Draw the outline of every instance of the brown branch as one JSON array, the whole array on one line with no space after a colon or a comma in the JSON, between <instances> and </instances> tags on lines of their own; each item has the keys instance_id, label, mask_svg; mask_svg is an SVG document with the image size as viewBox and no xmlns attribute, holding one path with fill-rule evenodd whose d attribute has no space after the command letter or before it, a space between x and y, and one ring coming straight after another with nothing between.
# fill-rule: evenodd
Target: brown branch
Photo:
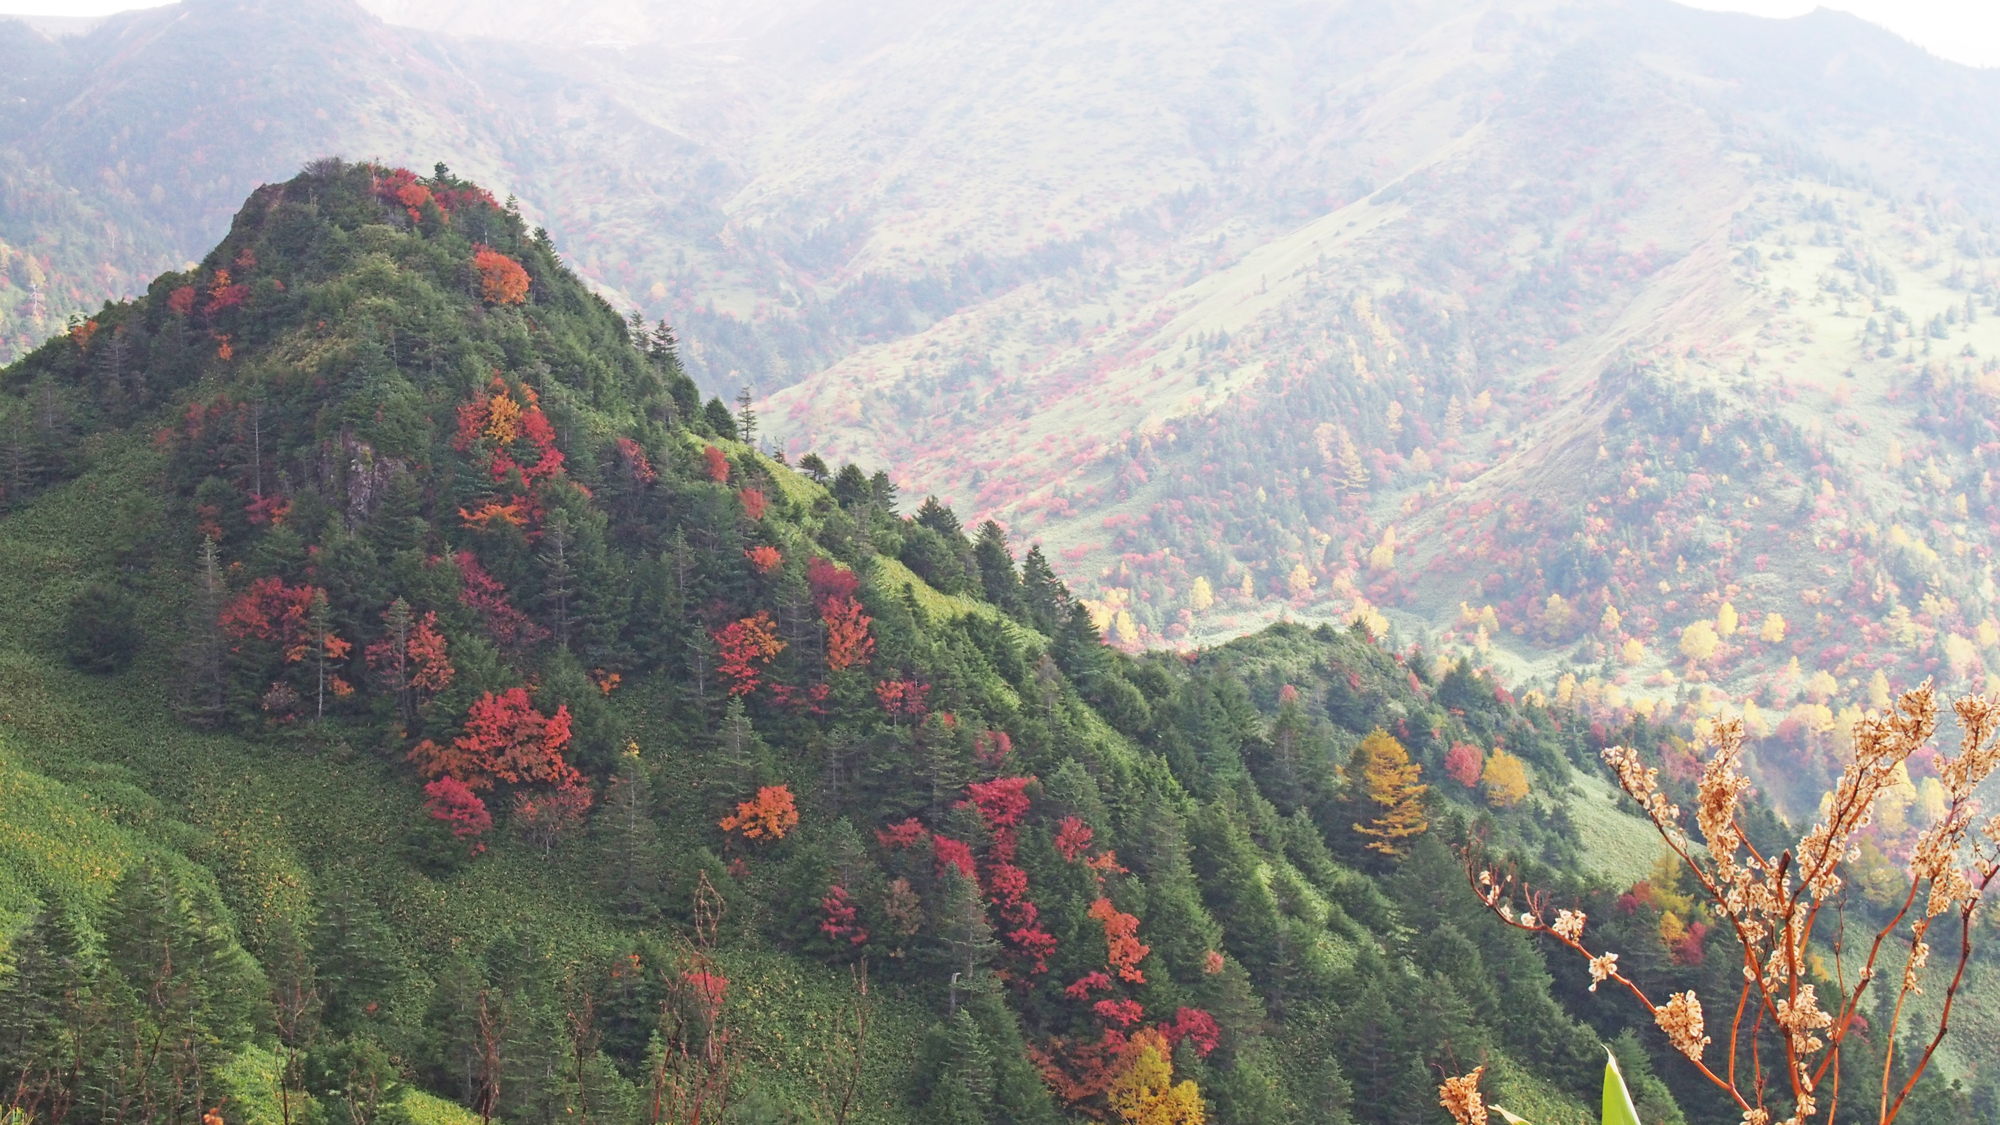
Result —
<instances>
[{"instance_id":1,"label":"brown branch","mask_svg":"<svg viewBox=\"0 0 2000 1125\"><path fill-rule=\"evenodd\" d=\"M1973 918L1979 899L1976 895L1960 908L1961 922L1961 952L1953 979L1947 990L1936 1033L1926 1047L1916 1067L1881 1121L1881 1125L1890 1125L1916 1083L1924 1072L1948 1030L1950 1017L1955 998L1961 987L1972 949L1971 935ZM1978 889L1981 894L1993 883L1994 873L1989 873L1981 882Z\"/></svg>"}]
</instances>

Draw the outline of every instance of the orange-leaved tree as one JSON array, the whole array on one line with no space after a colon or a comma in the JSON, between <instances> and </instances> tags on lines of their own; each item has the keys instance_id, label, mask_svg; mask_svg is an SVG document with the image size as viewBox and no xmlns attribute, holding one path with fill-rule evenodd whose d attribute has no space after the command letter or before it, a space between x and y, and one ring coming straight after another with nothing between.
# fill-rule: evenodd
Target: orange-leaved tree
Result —
<instances>
[{"instance_id":1,"label":"orange-leaved tree","mask_svg":"<svg viewBox=\"0 0 2000 1125\"><path fill-rule=\"evenodd\" d=\"M1360 742L1349 761L1348 785L1358 786L1357 819L1352 829L1368 839L1367 848L1389 856L1403 855L1410 841L1428 829L1422 801L1429 787L1420 783L1421 770L1398 741L1378 727Z\"/></svg>"},{"instance_id":2,"label":"orange-leaved tree","mask_svg":"<svg viewBox=\"0 0 2000 1125\"><path fill-rule=\"evenodd\" d=\"M724 831L740 833L746 840L781 839L800 821L794 797L786 784L761 787L754 799L738 803L736 813L722 818L718 824Z\"/></svg>"},{"instance_id":3,"label":"orange-leaved tree","mask_svg":"<svg viewBox=\"0 0 2000 1125\"><path fill-rule=\"evenodd\" d=\"M1135 916L1119 911L1108 898L1099 897L1089 909L1089 915L1102 923L1107 943L1107 966L1115 970L1123 980L1137 984L1145 983L1145 977L1138 964L1150 953L1150 947L1138 941L1136 936L1139 922Z\"/></svg>"},{"instance_id":4,"label":"orange-leaved tree","mask_svg":"<svg viewBox=\"0 0 2000 1125\"><path fill-rule=\"evenodd\" d=\"M529 276L519 263L488 246L480 245L475 248L473 264L479 276L480 297L485 303L493 305L519 304L525 302L530 283Z\"/></svg>"},{"instance_id":5,"label":"orange-leaved tree","mask_svg":"<svg viewBox=\"0 0 2000 1125\"><path fill-rule=\"evenodd\" d=\"M1718 924L1737 944L1742 980L1726 1027L1709 1031L1701 998L1691 989L1657 1001L1619 967L1619 953L1587 946L1583 911L1555 907L1549 896L1469 850L1467 875L1484 904L1505 924L1549 938L1585 960L1593 984L1609 983L1629 993L1652 1017L1669 1042L1753 1124L1834 1122L1843 1096L1864 1098L1865 1116L1883 1125L1896 1119L1945 1038L1972 954L1977 907L2000 873L2000 816L1978 824L1975 791L2000 765L2000 700L1970 695L1954 703L1961 735L1958 755L1935 754L1934 764L1945 798L1944 812L1917 839L1899 900L1849 951L1843 888L1854 876L1848 862L1880 799L1898 784L1909 758L1929 744L1938 720L1934 688L1926 681L1885 717L1870 713L1852 726L1854 756L1828 795L1817 822L1789 849L1767 856L1748 839L1738 815L1751 784L1742 767L1742 721L1718 722L1707 739L1713 751L1698 781L1694 817L1703 844L1697 851L1676 805L1659 789L1658 776L1630 747L1607 747L1604 759L1678 860L1687 866ZM1955 949L1943 997L1916 1008L1911 1002L1931 975L1932 941L1944 935ZM1842 1062L1849 1036L1859 1034L1868 1073ZM1461 1081L1452 1092L1468 1113L1472 1104ZM1839 1120L1860 1119L1851 1103ZM1818 927L1829 911L1831 935ZM1833 954L1822 961L1814 941Z\"/></svg>"},{"instance_id":6,"label":"orange-leaved tree","mask_svg":"<svg viewBox=\"0 0 2000 1125\"><path fill-rule=\"evenodd\" d=\"M872 618L865 614L860 603L851 596L837 595L827 598L822 604L822 618L827 630L826 658L829 669L837 672L867 662L873 650L874 642L869 630Z\"/></svg>"},{"instance_id":7,"label":"orange-leaved tree","mask_svg":"<svg viewBox=\"0 0 2000 1125\"><path fill-rule=\"evenodd\" d=\"M387 630L384 637L365 649L366 662L386 690L395 697L399 713L406 723L414 718L416 709L450 684L456 673L449 659L446 638L438 631L435 611L416 618L406 601L398 596L383 615Z\"/></svg>"}]
</instances>

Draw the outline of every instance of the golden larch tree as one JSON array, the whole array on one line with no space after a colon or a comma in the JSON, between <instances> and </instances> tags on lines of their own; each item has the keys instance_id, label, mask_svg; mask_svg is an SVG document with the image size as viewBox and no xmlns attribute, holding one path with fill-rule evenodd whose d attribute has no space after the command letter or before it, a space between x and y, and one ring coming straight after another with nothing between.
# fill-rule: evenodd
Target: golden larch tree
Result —
<instances>
[{"instance_id":1,"label":"golden larch tree","mask_svg":"<svg viewBox=\"0 0 2000 1125\"><path fill-rule=\"evenodd\" d=\"M1420 783L1421 771L1398 741L1379 728L1365 737L1356 749L1350 762L1350 783L1360 787L1360 814L1375 813L1365 824L1357 821L1353 830L1369 839L1368 849L1390 856L1403 855L1409 841L1427 831L1428 823L1422 802L1429 787Z\"/></svg>"},{"instance_id":2,"label":"golden larch tree","mask_svg":"<svg viewBox=\"0 0 2000 1125\"><path fill-rule=\"evenodd\" d=\"M1530 786L1525 766L1521 759L1497 747L1488 758L1481 776L1481 782L1488 802L1495 807L1503 809L1512 808L1528 795Z\"/></svg>"},{"instance_id":3,"label":"golden larch tree","mask_svg":"<svg viewBox=\"0 0 2000 1125\"><path fill-rule=\"evenodd\" d=\"M1126 1125L1204 1125L1205 1106L1197 1086L1191 1079L1174 1083L1170 1059L1171 1049L1160 1032L1148 1028L1133 1035L1125 1065L1113 1079L1107 1092L1107 1099L1118 1120Z\"/></svg>"}]
</instances>

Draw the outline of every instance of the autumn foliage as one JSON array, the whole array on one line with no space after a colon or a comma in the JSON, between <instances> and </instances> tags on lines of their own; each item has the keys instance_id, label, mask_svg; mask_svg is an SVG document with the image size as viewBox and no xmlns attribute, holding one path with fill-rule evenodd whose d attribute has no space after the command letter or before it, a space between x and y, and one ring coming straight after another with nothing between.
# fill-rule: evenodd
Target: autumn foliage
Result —
<instances>
[{"instance_id":1,"label":"autumn foliage","mask_svg":"<svg viewBox=\"0 0 2000 1125\"><path fill-rule=\"evenodd\" d=\"M515 796L512 824L525 841L547 853L563 838L581 828L593 801L592 791L584 784L568 784L547 792L519 792Z\"/></svg>"},{"instance_id":2,"label":"autumn foliage","mask_svg":"<svg viewBox=\"0 0 2000 1125\"><path fill-rule=\"evenodd\" d=\"M1134 984L1145 984L1145 977L1138 965L1150 952L1150 947L1137 940L1138 920L1135 916L1119 911L1108 898L1100 897L1094 901L1088 914L1102 924L1107 942L1107 966L1115 971L1120 978Z\"/></svg>"},{"instance_id":3,"label":"autumn foliage","mask_svg":"<svg viewBox=\"0 0 2000 1125\"><path fill-rule=\"evenodd\" d=\"M490 305L510 305L525 303L530 283L529 276L519 263L495 250L484 245L475 247L473 265L478 274L481 300Z\"/></svg>"},{"instance_id":4,"label":"autumn foliage","mask_svg":"<svg viewBox=\"0 0 2000 1125\"><path fill-rule=\"evenodd\" d=\"M517 399L506 381L496 376L491 380L485 393L458 407L453 447L460 452L485 452L488 456L488 473L495 483L509 483L518 470L521 484L528 486L552 478L563 469L566 459L556 444L555 430L539 407L538 394L531 388L523 386L521 399Z\"/></svg>"},{"instance_id":5,"label":"autumn foliage","mask_svg":"<svg viewBox=\"0 0 2000 1125\"><path fill-rule=\"evenodd\" d=\"M1429 788L1419 783L1421 771L1398 741L1378 728L1365 737L1356 750L1350 772L1361 791L1361 807L1369 820L1354 823L1353 830L1369 839L1368 849L1388 856L1403 855L1410 840L1428 830L1428 821L1423 809L1423 797Z\"/></svg>"},{"instance_id":6,"label":"autumn foliage","mask_svg":"<svg viewBox=\"0 0 2000 1125\"><path fill-rule=\"evenodd\" d=\"M1172 1048L1159 1032L1147 1030L1133 1034L1123 1065L1109 1084L1107 1099L1112 1110L1125 1125L1203 1125L1206 1107L1195 1083L1189 1080L1174 1083L1171 1060Z\"/></svg>"},{"instance_id":7,"label":"autumn foliage","mask_svg":"<svg viewBox=\"0 0 2000 1125\"><path fill-rule=\"evenodd\" d=\"M718 824L725 832L737 832L746 840L781 839L800 822L794 797L787 785L762 786L753 799L739 803L735 813L721 819Z\"/></svg>"},{"instance_id":8,"label":"autumn foliage","mask_svg":"<svg viewBox=\"0 0 2000 1125\"><path fill-rule=\"evenodd\" d=\"M309 586L288 587L278 576L256 579L245 591L225 604L220 615L220 625L229 636L241 640L254 639L274 643L284 654L288 663L303 660L308 648L307 619L316 589Z\"/></svg>"},{"instance_id":9,"label":"autumn foliage","mask_svg":"<svg viewBox=\"0 0 2000 1125\"><path fill-rule=\"evenodd\" d=\"M461 577L460 603L471 609L482 619L489 635L504 648L521 648L535 643L546 636L546 631L534 623L508 599L505 586L487 572L471 551L460 551L452 558Z\"/></svg>"},{"instance_id":10,"label":"autumn foliage","mask_svg":"<svg viewBox=\"0 0 2000 1125\"><path fill-rule=\"evenodd\" d=\"M862 611L861 605L851 597L830 598L822 604L822 619L827 631L827 663L830 670L839 671L867 663L872 653L875 642L869 631L872 619Z\"/></svg>"},{"instance_id":11,"label":"autumn foliage","mask_svg":"<svg viewBox=\"0 0 2000 1125\"><path fill-rule=\"evenodd\" d=\"M1484 766L1484 755L1478 746L1468 743L1460 742L1452 745L1446 753L1444 764L1445 773L1464 787L1473 788L1478 785Z\"/></svg>"},{"instance_id":12,"label":"autumn foliage","mask_svg":"<svg viewBox=\"0 0 2000 1125\"><path fill-rule=\"evenodd\" d=\"M1090 846L1094 838L1094 831L1075 816L1064 817L1054 841L1054 845L1065 860L1072 862Z\"/></svg>"},{"instance_id":13,"label":"autumn foliage","mask_svg":"<svg viewBox=\"0 0 2000 1125\"><path fill-rule=\"evenodd\" d=\"M491 829L492 818L483 800L467 786L454 777L439 777L425 786L426 801L424 807L431 817L447 825L455 837L464 840L473 840ZM474 841L472 848L475 855L485 847Z\"/></svg>"},{"instance_id":14,"label":"autumn foliage","mask_svg":"<svg viewBox=\"0 0 2000 1125\"><path fill-rule=\"evenodd\" d=\"M713 634L719 653L718 673L728 681L727 692L733 696L749 695L761 684L761 670L787 646L778 636L776 624L767 612L760 610L754 615L733 622Z\"/></svg>"},{"instance_id":15,"label":"autumn foliage","mask_svg":"<svg viewBox=\"0 0 2000 1125\"><path fill-rule=\"evenodd\" d=\"M840 671L866 663L873 652L874 641L869 631L872 620L864 611L857 597L858 580L852 572L842 569L823 558L814 557L808 565L808 584L821 613L823 623L827 631L827 662L830 670Z\"/></svg>"},{"instance_id":16,"label":"autumn foliage","mask_svg":"<svg viewBox=\"0 0 2000 1125\"><path fill-rule=\"evenodd\" d=\"M836 883L830 886L828 892L821 900L822 918L817 929L832 940L853 945L865 944L869 937L868 931L858 923L858 911L844 886Z\"/></svg>"},{"instance_id":17,"label":"autumn foliage","mask_svg":"<svg viewBox=\"0 0 2000 1125\"><path fill-rule=\"evenodd\" d=\"M1525 765L1520 758L1497 747L1485 764L1481 781L1488 802L1498 808L1512 808L1528 795L1530 787Z\"/></svg>"},{"instance_id":18,"label":"autumn foliage","mask_svg":"<svg viewBox=\"0 0 2000 1125\"><path fill-rule=\"evenodd\" d=\"M962 841L943 836L932 836L933 853L938 871L941 876L946 870L955 869L968 880L976 880L977 876L975 859L969 846Z\"/></svg>"},{"instance_id":19,"label":"autumn foliage","mask_svg":"<svg viewBox=\"0 0 2000 1125\"><path fill-rule=\"evenodd\" d=\"M909 818L901 822L876 830L877 841L886 849L894 851L911 847L925 839L928 833L916 818Z\"/></svg>"},{"instance_id":20,"label":"autumn foliage","mask_svg":"<svg viewBox=\"0 0 2000 1125\"><path fill-rule=\"evenodd\" d=\"M1095 1042L1067 1043L1058 1037L1045 1048L1031 1047L1029 1052L1056 1096L1093 1117L1107 1118L1125 1125L1204 1125L1206 1108L1196 1084L1189 1079L1174 1083L1171 1059L1176 1041L1160 1030L1145 1027L1127 1036L1119 1027L1108 1028ZM1117 1005L1106 1002L1099 1005L1112 1023L1125 1012Z\"/></svg>"},{"instance_id":21,"label":"autumn foliage","mask_svg":"<svg viewBox=\"0 0 2000 1125\"><path fill-rule=\"evenodd\" d=\"M436 612L428 612L421 618L412 618L406 604L399 599L383 617L389 628L387 635L365 649L366 662L385 690L396 696L407 707L425 702L452 682L456 672L449 659L447 641L437 628Z\"/></svg>"},{"instance_id":22,"label":"autumn foliage","mask_svg":"<svg viewBox=\"0 0 2000 1125\"><path fill-rule=\"evenodd\" d=\"M1220 1043L1220 1027L1212 1016L1203 1009L1183 1007L1178 1008L1174 1022L1160 1024L1159 1031L1171 1046L1177 1046L1184 1039L1190 1043L1198 1056L1205 1057L1215 1050Z\"/></svg>"},{"instance_id":23,"label":"autumn foliage","mask_svg":"<svg viewBox=\"0 0 2000 1125\"><path fill-rule=\"evenodd\" d=\"M582 776L562 758L571 738L571 718L566 706L559 706L554 716L545 716L533 707L524 688L517 687L498 694L487 692L470 707L463 734L444 747L426 739L408 755L426 777L452 777L474 790L491 789L495 783L571 786L582 784Z\"/></svg>"},{"instance_id":24,"label":"autumn foliage","mask_svg":"<svg viewBox=\"0 0 2000 1125\"><path fill-rule=\"evenodd\" d=\"M885 680L877 682L875 694L884 711L893 718L899 720L904 717L920 719L928 712L928 695L931 685L913 680Z\"/></svg>"}]
</instances>

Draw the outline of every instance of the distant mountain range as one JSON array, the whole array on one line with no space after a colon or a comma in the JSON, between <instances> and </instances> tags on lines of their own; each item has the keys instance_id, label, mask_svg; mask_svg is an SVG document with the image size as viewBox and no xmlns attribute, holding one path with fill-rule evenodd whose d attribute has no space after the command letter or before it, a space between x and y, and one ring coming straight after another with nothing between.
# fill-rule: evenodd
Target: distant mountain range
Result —
<instances>
[{"instance_id":1,"label":"distant mountain range","mask_svg":"<svg viewBox=\"0 0 2000 1125\"><path fill-rule=\"evenodd\" d=\"M710 394L756 389L767 441L889 468L910 501L929 491L1044 547L1115 638L1131 645L1191 643L1241 632L1274 615L1383 618L1531 674L1567 660L1588 687L1724 713L1755 699L1771 732L1813 742L1829 713L1930 674L1975 683L2000 666L1990 555L2000 526L1991 407L2000 385L1994 218L2000 211L2000 75L1947 64L1843 14L1774 22L1647 2L1296 5L1256 0L1227 8L1152 0L1034 3L526 3L291 4L190 0L62 36L0 23L0 326L14 355L80 310L208 246L245 190L327 152L408 161L450 152L455 168L511 193L608 299L676 324L690 369Z\"/></svg>"}]
</instances>

